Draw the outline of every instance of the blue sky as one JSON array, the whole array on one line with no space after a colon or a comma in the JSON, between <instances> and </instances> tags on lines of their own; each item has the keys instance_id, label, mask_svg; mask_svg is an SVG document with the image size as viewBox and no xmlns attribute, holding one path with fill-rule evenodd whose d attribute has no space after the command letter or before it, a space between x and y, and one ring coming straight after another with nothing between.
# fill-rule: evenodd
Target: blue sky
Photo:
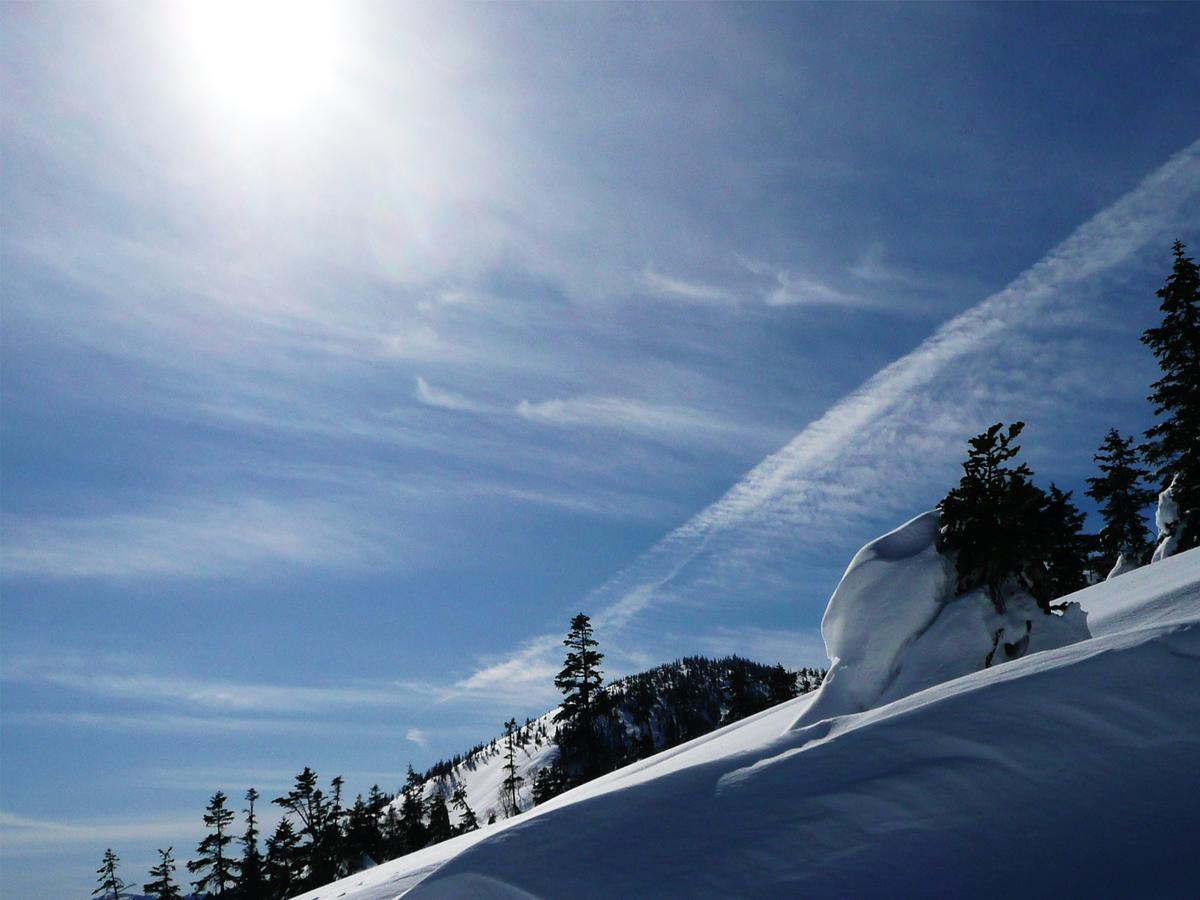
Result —
<instances>
[{"instance_id":1,"label":"blue sky","mask_svg":"<svg viewBox=\"0 0 1200 900\"><path fill-rule=\"evenodd\" d=\"M1195 5L349 5L203 21L185 4L4 5L2 246L0 691L0 891L7 896L85 896L105 846L114 846L139 885L158 845L191 852L208 795L254 787L274 797L305 764L357 791L396 787L410 759L418 768L551 705L558 643L572 613L592 613L613 675L695 652L820 665L819 615L849 556L866 540L935 503L955 479L964 439L996 419L1027 419L1026 450L1038 477L1080 491L1104 431L1145 429L1153 361L1136 339L1153 318L1173 239L1200 245L1199 10Z\"/></svg>"}]
</instances>

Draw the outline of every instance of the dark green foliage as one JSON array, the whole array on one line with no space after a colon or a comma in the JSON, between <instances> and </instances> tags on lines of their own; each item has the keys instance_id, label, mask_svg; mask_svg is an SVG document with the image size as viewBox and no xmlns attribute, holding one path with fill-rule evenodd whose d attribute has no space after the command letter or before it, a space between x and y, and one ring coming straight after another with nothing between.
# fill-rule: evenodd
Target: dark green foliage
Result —
<instances>
[{"instance_id":1,"label":"dark green foliage","mask_svg":"<svg viewBox=\"0 0 1200 900\"><path fill-rule=\"evenodd\" d=\"M279 822L274 833L266 840L265 868L269 886L268 896L274 900L282 900L298 892L302 885L302 874L304 867L300 847L300 840L289 819L285 818Z\"/></svg>"},{"instance_id":2,"label":"dark green foliage","mask_svg":"<svg viewBox=\"0 0 1200 900\"><path fill-rule=\"evenodd\" d=\"M264 864L258 845L258 829L255 805L260 795L253 787L244 794L249 807L245 811L247 819L247 827L241 839L243 853L239 868L237 896L241 900L263 900L266 896Z\"/></svg>"},{"instance_id":3,"label":"dark green foliage","mask_svg":"<svg viewBox=\"0 0 1200 900\"><path fill-rule=\"evenodd\" d=\"M1149 398L1160 421L1146 432L1147 442L1142 449L1146 461L1155 468L1156 479L1164 489L1173 483L1172 494L1180 509L1180 519L1174 528L1182 530L1178 550L1182 551L1200 545L1200 271L1192 259L1184 255L1184 245L1176 240L1173 248L1174 258L1172 272L1163 288L1157 292L1163 317L1161 325L1147 330L1141 338L1152 350L1161 367L1162 377L1154 383Z\"/></svg>"},{"instance_id":4,"label":"dark green foliage","mask_svg":"<svg viewBox=\"0 0 1200 900\"><path fill-rule=\"evenodd\" d=\"M179 885L174 882L173 875L176 868L176 864L172 857L172 847L165 849L159 849L160 860L159 864L151 868L149 874L153 880L143 885L143 890L147 895L155 900L181 900L181 891Z\"/></svg>"},{"instance_id":5,"label":"dark green foliage","mask_svg":"<svg viewBox=\"0 0 1200 900\"><path fill-rule=\"evenodd\" d=\"M543 767L537 771L533 778L532 793L532 799L534 806L539 805L559 794L565 789L565 780L561 769L557 764Z\"/></svg>"},{"instance_id":6,"label":"dark green foliage","mask_svg":"<svg viewBox=\"0 0 1200 900\"><path fill-rule=\"evenodd\" d=\"M1154 499L1154 493L1143 485L1148 472L1138 466L1138 457L1132 437L1123 438L1115 428L1107 433L1094 458L1101 474L1087 479L1088 487L1086 494L1097 502L1104 525L1098 536L1097 568L1102 576L1111 570L1122 554L1134 566L1147 562L1151 546L1149 532L1142 513Z\"/></svg>"},{"instance_id":7,"label":"dark green foliage","mask_svg":"<svg viewBox=\"0 0 1200 900\"><path fill-rule=\"evenodd\" d=\"M1021 448L1013 443L1025 425L1017 421L1005 431L1001 422L969 440L970 448L961 481L941 502L941 532L938 550L956 554L958 595L985 586L998 612L1005 612L1004 592L1011 581L1033 594L1048 612L1051 595L1044 568L1046 542L1041 530L1046 495L1031 482L1032 473L1026 464L1012 464Z\"/></svg>"},{"instance_id":8,"label":"dark green foliage","mask_svg":"<svg viewBox=\"0 0 1200 900\"><path fill-rule=\"evenodd\" d=\"M192 883L199 893L207 892L219 898L236 886L236 862L231 858L227 848L232 839L229 829L234 820L234 812L226 807L226 795L218 790L212 797L203 817L203 821L209 832L197 847L197 858L187 862L187 870L193 874L206 873Z\"/></svg>"},{"instance_id":9,"label":"dark green foliage","mask_svg":"<svg viewBox=\"0 0 1200 900\"><path fill-rule=\"evenodd\" d=\"M356 868L362 862L364 857L376 863L384 859L383 837L380 819L384 808L388 801L375 785L366 800L359 794L347 816L344 840L346 856Z\"/></svg>"},{"instance_id":10,"label":"dark green foliage","mask_svg":"<svg viewBox=\"0 0 1200 900\"><path fill-rule=\"evenodd\" d=\"M284 808L296 816L301 826L300 835L308 839L301 849L302 857L307 866L306 886L317 886L335 879L339 875L340 833L338 828L340 779L334 779L335 799L327 799L317 784L317 774L306 766L296 777L293 789L283 796L274 799L273 803Z\"/></svg>"},{"instance_id":11,"label":"dark green foliage","mask_svg":"<svg viewBox=\"0 0 1200 900\"><path fill-rule=\"evenodd\" d=\"M428 831L424 822L425 807L422 795L424 783L409 764L407 770L406 781L403 791L403 798L400 814L400 830L404 853L410 853L422 848L428 844Z\"/></svg>"},{"instance_id":12,"label":"dark green foliage","mask_svg":"<svg viewBox=\"0 0 1200 900\"><path fill-rule=\"evenodd\" d=\"M111 848L108 848L103 857L101 867L96 870L98 877L98 886L92 893L92 897L100 897L104 900L119 900L121 892L125 889L126 885L117 872L119 859Z\"/></svg>"},{"instance_id":13,"label":"dark green foliage","mask_svg":"<svg viewBox=\"0 0 1200 900\"><path fill-rule=\"evenodd\" d=\"M457 827L457 833L465 833L476 830L479 826L477 818L474 812L468 804L464 787L460 784L455 788L451 801L453 808L459 813L459 823Z\"/></svg>"},{"instance_id":14,"label":"dark green foliage","mask_svg":"<svg viewBox=\"0 0 1200 900\"><path fill-rule=\"evenodd\" d=\"M1045 565L1045 573L1042 590L1046 601L1063 596L1088 586L1086 577L1095 540L1081 531L1086 517L1071 502L1072 491L1064 493L1052 482L1049 491L1045 494L1038 536L1044 548L1042 557Z\"/></svg>"},{"instance_id":15,"label":"dark green foliage","mask_svg":"<svg viewBox=\"0 0 1200 900\"><path fill-rule=\"evenodd\" d=\"M562 669L555 679L555 685L564 695L562 707L555 717L555 722L584 725L590 720L594 711L594 698L602 684L603 676L599 667L604 655L595 649L597 645L588 615L580 613L571 620L569 633L562 643L569 649Z\"/></svg>"},{"instance_id":16,"label":"dark green foliage","mask_svg":"<svg viewBox=\"0 0 1200 900\"><path fill-rule=\"evenodd\" d=\"M452 837L455 833L450 820L449 811L444 794L436 790L428 801L428 839L431 844L438 843Z\"/></svg>"}]
</instances>

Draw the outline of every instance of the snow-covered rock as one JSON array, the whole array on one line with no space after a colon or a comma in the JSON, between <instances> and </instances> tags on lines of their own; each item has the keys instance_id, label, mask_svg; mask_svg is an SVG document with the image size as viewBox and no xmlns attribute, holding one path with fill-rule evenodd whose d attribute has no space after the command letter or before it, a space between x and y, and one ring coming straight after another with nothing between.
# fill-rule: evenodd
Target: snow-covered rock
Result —
<instances>
[{"instance_id":1,"label":"snow-covered rock","mask_svg":"<svg viewBox=\"0 0 1200 900\"><path fill-rule=\"evenodd\" d=\"M1138 567L1135 561L1130 561L1123 552L1118 555L1117 561L1107 575L1105 580L1111 580L1132 571Z\"/></svg>"},{"instance_id":2,"label":"snow-covered rock","mask_svg":"<svg viewBox=\"0 0 1200 900\"><path fill-rule=\"evenodd\" d=\"M939 513L931 510L864 546L854 557L831 598L822 623L822 633L831 662L825 683L805 717L806 722L870 709L948 680L1040 650L1067 645L1089 637L1085 615L1076 603L1048 616L1029 595L1015 590L1006 596L1006 612L1000 615L983 589L955 597L954 561L938 552Z\"/></svg>"},{"instance_id":3,"label":"snow-covered rock","mask_svg":"<svg viewBox=\"0 0 1200 900\"><path fill-rule=\"evenodd\" d=\"M1158 562L1177 553L1183 530L1178 505L1174 497L1173 492L1178 476L1175 476L1169 486L1159 494L1155 518L1158 538L1151 562Z\"/></svg>"}]
</instances>

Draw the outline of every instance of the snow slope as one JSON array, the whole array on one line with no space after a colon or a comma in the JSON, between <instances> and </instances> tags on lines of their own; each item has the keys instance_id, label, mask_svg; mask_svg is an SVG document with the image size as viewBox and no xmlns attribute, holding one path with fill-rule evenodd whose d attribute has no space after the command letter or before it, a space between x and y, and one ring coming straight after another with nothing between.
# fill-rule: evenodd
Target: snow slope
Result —
<instances>
[{"instance_id":1,"label":"snow slope","mask_svg":"<svg viewBox=\"0 0 1200 900\"><path fill-rule=\"evenodd\" d=\"M438 845L303 895L307 900L462 897L519 897L1040 896L1193 897L1200 882L1200 831L1195 808L1200 799L1200 549L1145 567L1071 596L1087 613L1092 638L946 681L872 709L813 721L806 713L825 688L589 783L519 817Z\"/></svg>"}]
</instances>

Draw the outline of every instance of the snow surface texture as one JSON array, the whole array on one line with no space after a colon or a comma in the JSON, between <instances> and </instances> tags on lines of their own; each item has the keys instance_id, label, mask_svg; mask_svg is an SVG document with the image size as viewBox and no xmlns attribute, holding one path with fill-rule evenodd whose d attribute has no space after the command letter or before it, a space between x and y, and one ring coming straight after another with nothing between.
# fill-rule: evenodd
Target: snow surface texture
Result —
<instances>
[{"instance_id":1,"label":"snow surface texture","mask_svg":"<svg viewBox=\"0 0 1200 900\"><path fill-rule=\"evenodd\" d=\"M1072 595L1087 613L1092 638L958 677L866 711L815 719L809 714L827 687L605 776L521 815L304 894L305 900L466 897L535 898L583 897L1012 896L1194 897L1200 875L1196 805L1200 787L1200 549L1184 553ZM924 559L929 524L923 516L872 546L875 561ZM832 628L833 644L846 655L864 639Z\"/></svg>"},{"instance_id":2,"label":"snow surface texture","mask_svg":"<svg viewBox=\"0 0 1200 900\"><path fill-rule=\"evenodd\" d=\"M1178 476L1174 477L1170 486L1160 493L1155 517L1158 539L1151 562L1158 562L1176 553L1182 534L1182 526L1179 522L1179 513L1178 504L1174 498L1173 489Z\"/></svg>"}]
</instances>

